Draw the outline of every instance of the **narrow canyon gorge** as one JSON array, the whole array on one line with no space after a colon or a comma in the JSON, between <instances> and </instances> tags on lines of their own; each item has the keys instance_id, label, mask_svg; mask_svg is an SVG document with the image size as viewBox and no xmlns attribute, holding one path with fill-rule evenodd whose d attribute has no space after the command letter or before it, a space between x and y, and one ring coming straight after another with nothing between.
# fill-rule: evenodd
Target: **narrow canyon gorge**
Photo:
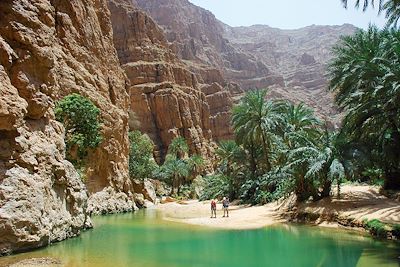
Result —
<instances>
[{"instance_id":1,"label":"narrow canyon gorge","mask_svg":"<svg viewBox=\"0 0 400 267\"><path fill-rule=\"evenodd\" d=\"M296 103L302 102L314 108L321 118L333 118L331 122L336 125L340 116L327 89L326 67L331 58L330 51L341 35L352 34L356 29L353 25L331 26L312 26L296 30L280 30L261 25L246 27L231 27L221 22L211 13L184 0L1 0L0 5L0 235L0 254L3 255L44 246L79 234L83 229L93 227L89 215L136 211L134 185L128 175L129 144L128 135L129 130L139 130L149 136L154 143L156 160L163 163L169 145L174 137L183 136L188 143L190 154L197 154L206 159L210 173L217 142L234 138L230 123L232 108L248 90L270 87L270 97L288 99ZM85 173L79 173L65 157L64 126L55 119L54 107L57 101L73 92L89 98L101 111L101 131L103 139L99 147L89 152Z\"/></svg>"}]
</instances>

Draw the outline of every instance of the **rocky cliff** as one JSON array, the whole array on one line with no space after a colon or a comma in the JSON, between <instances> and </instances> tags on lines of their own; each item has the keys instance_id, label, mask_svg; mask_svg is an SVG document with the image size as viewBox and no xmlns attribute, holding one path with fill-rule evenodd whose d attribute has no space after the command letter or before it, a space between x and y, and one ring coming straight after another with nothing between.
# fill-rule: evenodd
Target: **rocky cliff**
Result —
<instances>
[{"instance_id":1,"label":"rocky cliff","mask_svg":"<svg viewBox=\"0 0 400 267\"><path fill-rule=\"evenodd\" d=\"M252 55L241 50L235 47L223 36L225 29L225 25L218 21L212 13L196 6L185 0L167 0L163 1L151 0L138 0L137 2L140 7L147 12L162 26L166 33L167 38L173 49L182 59L186 61L195 68L202 66L211 66L220 70L224 78L231 82L235 82L241 84L245 84L247 80L264 78L270 81L280 78L278 77L273 77L273 73L259 60Z\"/></svg>"},{"instance_id":2,"label":"rocky cliff","mask_svg":"<svg viewBox=\"0 0 400 267\"><path fill-rule=\"evenodd\" d=\"M284 98L296 102L303 102L314 108L320 116L335 121L337 115L337 111L333 104L332 97L327 91L326 65L331 57L330 52L331 47L337 42L340 36L353 33L356 29L353 25L333 26L312 26L296 30L280 30L261 25L246 27L230 27L217 20L211 12L192 4L187 0L167 0L163 1L151 0L136 0L137 4L154 18L164 29L173 50L197 73L201 73L198 68L214 68L221 71L222 79L237 83L245 90L270 87L271 96L277 98ZM236 94L232 92L235 101L240 97L240 90L236 90Z\"/></svg>"},{"instance_id":3,"label":"rocky cliff","mask_svg":"<svg viewBox=\"0 0 400 267\"><path fill-rule=\"evenodd\" d=\"M191 153L201 155L206 159L212 157L213 147L212 133L213 123L218 119L210 118L210 108L209 103L214 104L208 99L217 93L222 94L223 89L219 86L216 91L207 91L207 96L202 90L197 77L175 54L165 36L163 31L147 14L140 10L130 1L110 0L109 5L114 33L114 41L122 67L125 71L130 82L129 90L131 105L131 129L138 129L149 135L156 145L156 153L158 160L162 161L172 139L178 136L182 136L187 140Z\"/></svg>"},{"instance_id":4,"label":"rocky cliff","mask_svg":"<svg viewBox=\"0 0 400 267\"><path fill-rule=\"evenodd\" d=\"M57 0L2 0L0 5L0 171L0 254L42 246L80 233L80 229L91 224L86 212L101 213L135 209L130 190L131 186L127 174L128 138L127 140L129 99L126 90L126 79L123 71L120 67L114 46L109 11L105 0L73 0L69 1ZM65 160L64 129L61 124L55 121L53 109L55 101L73 92L77 92L91 99L101 110L103 142L99 147L90 153L85 176L89 195L81 178L70 163Z\"/></svg>"}]
</instances>

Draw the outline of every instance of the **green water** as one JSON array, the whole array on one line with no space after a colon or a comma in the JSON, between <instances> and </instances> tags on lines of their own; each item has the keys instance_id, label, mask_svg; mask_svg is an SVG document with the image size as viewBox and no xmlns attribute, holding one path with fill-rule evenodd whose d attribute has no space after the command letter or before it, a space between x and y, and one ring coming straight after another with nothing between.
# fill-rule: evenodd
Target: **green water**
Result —
<instances>
[{"instance_id":1,"label":"green water","mask_svg":"<svg viewBox=\"0 0 400 267\"><path fill-rule=\"evenodd\" d=\"M331 267L345 267L400 266L400 247L394 242L380 242L356 233L313 227L286 225L275 226L257 230L242 230L238 231L224 230L216 230L162 221L155 209L130 214L97 217L93 218L95 229L85 232L79 237L58 243L46 248L9 257L0 258L0 266L27 258L38 257L51 257L60 259L67 266L111 266L186 267L190 266L201 267L253 267L267 266L280 267L315 267L320 266Z\"/></svg>"}]
</instances>

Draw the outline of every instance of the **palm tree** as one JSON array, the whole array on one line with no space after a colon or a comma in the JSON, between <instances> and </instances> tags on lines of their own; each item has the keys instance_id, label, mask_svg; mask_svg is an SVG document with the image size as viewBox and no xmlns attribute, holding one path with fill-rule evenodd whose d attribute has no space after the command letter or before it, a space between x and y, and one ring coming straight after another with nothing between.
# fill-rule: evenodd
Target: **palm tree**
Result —
<instances>
[{"instance_id":1,"label":"palm tree","mask_svg":"<svg viewBox=\"0 0 400 267\"><path fill-rule=\"evenodd\" d=\"M280 124L283 120L282 116L278 113L278 106L272 101L266 101L265 99L267 92L266 90L257 90L255 91L251 91L246 94L239 105L235 106L233 110L232 121L235 134L239 144L244 145L248 149L249 149L253 159L255 162L255 153L258 146L262 147L264 158L264 162L267 172L272 168L271 156L271 152L276 141L276 135L275 133Z\"/></svg>"},{"instance_id":2,"label":"palm tree","mask_svg":"<svg viewBox=\"0 0 400 267\"><path fill-rule=\"evenodd\" d=\"M289 149L293 149L300 144L304 144L311 141L319 136L319 127L321 124L320 120L315 117L313 110L309 108L302 103L295 105L289 102L284 102L281 107L285 122L285 129L283 133L283 137L285 142Z\"/></svg>"},{"instance_id":3,"label":"palm tree","mask_svg":"<svg viewBox=\"0 0 400 267\"><path fill-rule=\"evenodd\" d=\"M397 27L400 16L400 2L397 0L393 0L391 1L387 1L383 6L383 8L386 12L385 17L388 19L387 24L388 26L392 25L395 27Z\"/></svg>"},{"instance_id":4,"label":"palm tree","mask_svg":"<svg viewBox=\"0 0 400 267\"><path fill-rule=\"evenodd\" d=\"M204 170L205 162L202 156L198 155L192 155L192 156L188 158L186 162L187 162L188 168L190 170L190 174L189 176L191 180L192 180Z\"/></svg>"},{"instance_id":5,"label":"palm tree","mask_svg":"<svg viewBox=\"0 0 400 267\"><path fill-rule=\"evenodd\" d=\"M164 177L167 181L169 181L172 186L171 196L172 195L176 193L179 195L180 191L180 188L183 183L185 179L185 178L189 176L189 168L186 162L180 159L172 158L168 158L162 167L163 168L162 172Z\"/></svg>"},{"instance_id":6,"label":"palm tree","mask_svg":"<svg viewBox=\"0 0 400 267\"><path fill-rule=\"evenodd\" d=\"M220 160L220 164L221 166L225 166L226 170L226 174L227 176L231 176L233 165L238 154L240 150L240 148L236 143L235 141L231 140L227 140L225 141L221 141L216 151L216 153Z\"/></svg>"},{"instance_id":7,"label":"palm tree","mask_svg":"<svg viewBox=\"0 0 400 267\"><path fill-rule=\"evenodd\" d=\"M188 145L187 145L186 141L183 137L179 136L179 137L174 138L168 148L168 154L172 155L179 159L181 159L188 153L189 149Z\"/></svg>"},{"instance_id":8,"label":"palm tree","mask_svg":"<svg viewBox=\"0 0 400 267\"><path fill-rule=\"evenodd\" d=\"M398 0L366 0L360 1L362 0L356 0L355 5L356 8L359 8L362 1L363 7L363 11L367 10L369 6L375 7L376 1L378 4L378 11L379 13L383 11L385 11L385 16L387 20L388 18L387 25L387 26L391 26L397 27L397 24L400 17L400 1ZM348 5L348 0L341 0L344 5L346 9Z\"/></svg>"},{"instance_id":9,"label":"palm tree","mask_svg":"<svg viewBox=\"0 0 400 267\"><path fill-rule=\"evenodd\" d=\"M361 142L369 147L370 155L385 173L385 188L400 188L400 140L400 33L396 30L380 30L372 26L366 31L360 30L353 36L344 37L339 45L334 48L335 57L329 68L331 77L330 88L336 95L336 102L347 112L343 122L342 134L350 141L356 143Z\"/></svg>"},{"instance_id":10,"label":"palm tree","mask_svg":"<svg viewBox=\"0 0 400 267\"><path fill-rule=\"evenodd\" d=\"M380 12L384 7L384 0L378 0L380 1L372 0L366 0L360 1L362 0L356 0L355 5L356 8L359 8L362 1L363 5L363 11L366 11L370 5L373 7L375 7L375 3L378 2L378 8ZM341 0L345 8L349 7L348 6L348 0Z\"/></svg>"},{"instance_id":11,"label":"palm tree","mask_svg":"<svg viewBox=\"0 0 400 267\"><path fill-rule=\"evenodd\" d=\"M332 182L336 179L338 187L338 195L340 191L340 183L345 175L345 169L340 154L335 145L336 135L329 133L326 128L318 145L309 145L297 148L291 151L289 157L289 162L291 162L286 169L291 170L296 180L295 185L295 193L299 196L300 200L304 200L310 196L313 196L314 200L317 200L329 196L331 189ZM314 188L316 184L318 188Z\"/></svg>"}]
</instances>

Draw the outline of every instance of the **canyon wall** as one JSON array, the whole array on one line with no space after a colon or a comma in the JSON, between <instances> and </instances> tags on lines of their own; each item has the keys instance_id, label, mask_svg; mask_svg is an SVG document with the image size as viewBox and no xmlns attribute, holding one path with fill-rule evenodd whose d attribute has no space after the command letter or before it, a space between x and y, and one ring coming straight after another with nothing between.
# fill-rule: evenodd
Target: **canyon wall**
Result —
<instances>
[{"instance_id":1,"label":"canyon wall","mask_svg":"<svg viewBox=\"0 0 400 267\"><path fill-rule=\"evenodd\" d=\"M198 154L207 159L212 158L214 146L213 139L213 124L218 116L210 117L210 98L222 94L223 88L219 87L214 91L208 90L207 95L201 90L202 86L198 83L198 78L176 55L171 49L162 29L144 12L140 10L131 1L109 0L109 5L114 33L114 43L117 50L120 62L130 82L129 92L130 96L130 125L131 129L138 129L147 134L152 139L156 146L156 157L159 162L163 160L171 140L178 136L184 137L188 143L191 154ZM219 113L213 109L214 114Z\"/></svg>"},{"instance_id":2,"label":"canyon wall","mask_svg":"<svg viewBox=\"0 0 400 267\"><path fill-rule=\"evenodd\" d=\"M331 26L312 26L295 30L281 30L262 25L257 25L249 27L231 27L217 20L211 12L192 4L187 0L167 0L163 1L151 0L136 0L137 4L152 16L155 20L165 31L172 48L184 62L201 75L201 69L208 68L220 71L222 78L240 85L243 91L229 92L236 103L247 89L270 88L270 97L289 100L296 103L303 102L316 110L317 115L334 123L339 121L339 114L333 103L333 98L330 92L327 92L327 82L326 67L332 56L330 52L341 36L351 34L357 29L353 25Z\"/></svg>"},{"instance_id":3,"label":"canyon wall","mask_svg":"<svg viewBox=\"0 0 400 267\"><path fill-rule=\"evenodd\" d=\"M2 0L0 4L0 169L0 254L38 247L79 234L80 230L91 225L88 213L97 213L133 210L135 206L131 194L127 163L128 149L128 119L129 99L126 89L126 77L120 66L113 43L113 38L109 11L105 0L73 0L69 1L57 0ZM101 109L103 143L99 147L89 153L86 172L82 174L89 192L87 192L81 177L65 158L64 129L55 119L53 110L55 102L65 96L75 92L89 98Z\"/></svg>"}]
</instances>

